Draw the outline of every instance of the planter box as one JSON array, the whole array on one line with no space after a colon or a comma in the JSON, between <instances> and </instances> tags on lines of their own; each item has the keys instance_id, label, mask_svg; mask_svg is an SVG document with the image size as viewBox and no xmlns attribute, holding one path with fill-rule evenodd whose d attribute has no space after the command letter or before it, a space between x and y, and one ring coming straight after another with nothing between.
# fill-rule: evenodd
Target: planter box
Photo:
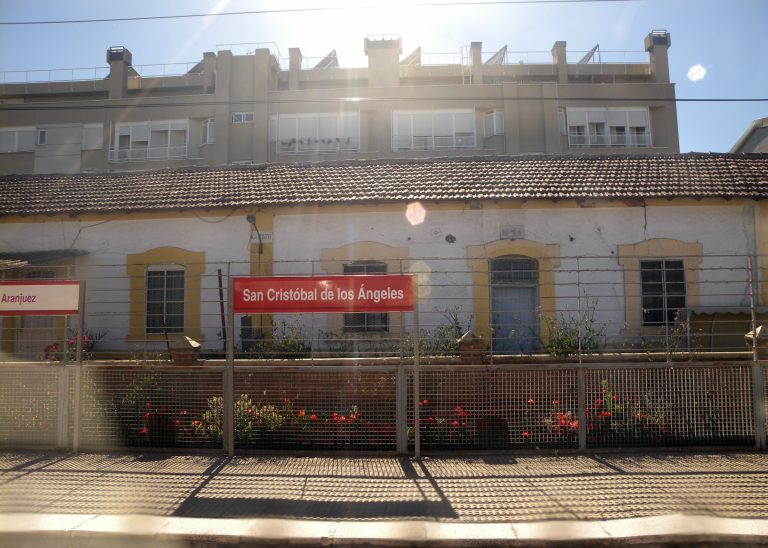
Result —
<instances>
[{"instance_id":1,"label":"planter box","mask_svg":"<svg viewBox=\"0 0 768 548\"><path fill-rule=\"evenodd\" d=\"M173 365L193 365L197 362L199 355L199 348L171 348L171 357Z\"/></svg>"},{"instance_id":2,"label":"planter box","mask_svg":"<svg viewBox=\"0 0 768 548\"><path fill-rule=\"evenodd\" d=\"M484 341L480 340L472 340L468 341L459 341L458 345L459 347L459 355L464 363L473 364L481 364L485 362L486 348Z\"/></svg>"}]
</instances>

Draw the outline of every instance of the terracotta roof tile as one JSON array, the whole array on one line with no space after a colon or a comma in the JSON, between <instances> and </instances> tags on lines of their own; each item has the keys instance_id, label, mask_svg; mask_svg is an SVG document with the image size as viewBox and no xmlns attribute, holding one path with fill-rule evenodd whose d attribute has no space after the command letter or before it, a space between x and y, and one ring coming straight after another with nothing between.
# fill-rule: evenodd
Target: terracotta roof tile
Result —
<instances>
[{"instance_id":1,"label":"terracotta roof tile","mask_svg":"<svg viewBox=\"0 0 768 548\"><path fill-rule=\"evenodd\" d=\"M0 215L65 214L95 213L113 211L151 211L280 205L323 204L424 200L541 199L623 199L705 197L768 199L768 155L699 154L690 153L681 155L627 156L493 157L414 160L346 161L309 164L276 164L214 168L174 169L128 173L61 175L24 175L0 177Z\"/></svg>"}]
</instances>

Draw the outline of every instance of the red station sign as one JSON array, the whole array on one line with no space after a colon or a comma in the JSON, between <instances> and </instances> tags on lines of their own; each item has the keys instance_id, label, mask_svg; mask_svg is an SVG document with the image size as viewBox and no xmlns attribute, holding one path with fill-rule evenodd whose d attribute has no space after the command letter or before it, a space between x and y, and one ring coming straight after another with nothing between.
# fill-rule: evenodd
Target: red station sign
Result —
<instances>
[{"instance_id":1,"label":"red station sign","mask_svg":"<svg viewBox=\"0 0 768 548\"><path fill-rule=\"evenodd\" d=\"M342 276L314 277L283 276L273 277L233 277L234 313L357 312L385 312L413 310L412 276L407 275L346 275Z\"/></svg>"}]
</instances>

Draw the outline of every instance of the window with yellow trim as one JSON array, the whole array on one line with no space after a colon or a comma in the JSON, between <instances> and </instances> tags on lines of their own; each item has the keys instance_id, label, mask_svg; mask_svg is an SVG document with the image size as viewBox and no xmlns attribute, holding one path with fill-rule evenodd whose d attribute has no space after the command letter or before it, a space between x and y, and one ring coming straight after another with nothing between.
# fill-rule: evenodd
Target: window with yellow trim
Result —
<instances>
[{"instance_id":1,"label":"window with yellow trim","mask_svg":"<svg viewBox=\"0 0 768 548\"><path fill-rule=\"evenodd\" d=\"M170 266L151 266L146 269L146 320L145 327L147 333L184 333L184 303L185 269L177 264Z\"/></svg>"},{"instance_id":2,"label":"window with yellow trim","mask_svg":"<svg viewBox=\"0 0 768 548\"><path fill-rule=\"evenodd\" d=\"M146 252L126 255L126 268L130 281L130 322L127 340L162 340L165 333L181 333L194 339L201 340L201 277L205 270L205 253L190 251L181 248L168 246L151 249Z\"/></svg>"}]
</instances>

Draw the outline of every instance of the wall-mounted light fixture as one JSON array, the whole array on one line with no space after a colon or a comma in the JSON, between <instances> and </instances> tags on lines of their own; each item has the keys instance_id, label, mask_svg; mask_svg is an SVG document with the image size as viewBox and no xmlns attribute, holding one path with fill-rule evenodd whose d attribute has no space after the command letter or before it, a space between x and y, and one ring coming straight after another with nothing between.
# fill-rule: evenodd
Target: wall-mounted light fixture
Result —
<instances>
[{"instance_id":1,"label":"wall-mounted light fixture","mask_svg":"<svg viewBox=\"0 0 768 548\"><path fill-rule=\"evenodd\" d=\"M259 255L263 254L263 243L261 235L256 224L256 217L252 214L248 214L246 218L247 222L252 226L251 238L254 230L257 234L258 244L258 253Z\"/></svg>"}]
</instances>

